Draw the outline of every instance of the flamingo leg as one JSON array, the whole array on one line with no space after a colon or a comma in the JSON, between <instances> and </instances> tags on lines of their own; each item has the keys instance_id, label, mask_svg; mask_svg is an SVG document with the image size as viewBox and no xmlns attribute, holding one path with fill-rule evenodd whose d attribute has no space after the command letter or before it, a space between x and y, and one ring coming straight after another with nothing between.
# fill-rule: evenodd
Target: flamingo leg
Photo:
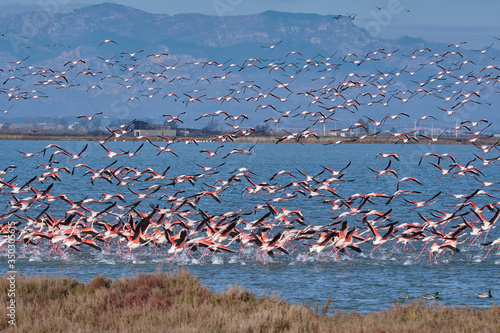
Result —
<instances>
[{"instance_id":1,"label":"flamingo leg","mask_svg":"<svg viewBox=\"0 0 500 333\"><path fill-rule=\"evenodd\" d=\"M484 261L492 249L494 247L491 247L487 252L483 259L481 260ZM500 247L499 248L500 250Z\"/></svg>"},{"instance_id":2,"label":"flamingo leg","mask_svg":"<svg viewBox=\"0 0 500 333\"><path fill-rule=\"evenodd\" d=\"M329 261L328 260L320 259L319 257L320 253L319 251L316 259L319 261L321 261L329 263Z\"/></svg>"},{"instance_id":3,"label":"flamingo leg","mask_svg":"<svg viewBox=\"0 0 500 333\"><path fill-rule=\"evenodd\" d=\"M306 254L305 258L304 259L301 263L307 262L306 261L308 256L310 252L308 251Z\"/></svg>"},{"instance_id":4,"label":"flamingo leg","mask_svg":"<svg viewBox=\"0 0 500 333\"><path fill-rule=\"evenodd\" d=\"M425 249L427 249L425 244L422 244L422 249L419 254L416 258L415 260L419 260L418 259L421 255Z\"/></svg>"},{"instance_id":5,"label":"flamingo leg","mask_svg":"<svg viewBox=\"0 0 500 333\"><path fill-rule=\"evenodd\" d=\"M380 245L376 245L378 246L375 246L367 257L370 257L373 252L377 249L378 249Z\"/></svg>"}]
</instances>

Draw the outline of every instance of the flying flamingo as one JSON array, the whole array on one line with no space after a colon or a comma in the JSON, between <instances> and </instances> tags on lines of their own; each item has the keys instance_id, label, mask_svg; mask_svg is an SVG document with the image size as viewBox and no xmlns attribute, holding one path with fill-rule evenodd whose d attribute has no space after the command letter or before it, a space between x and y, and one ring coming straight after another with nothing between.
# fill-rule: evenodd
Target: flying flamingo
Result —
<instances>
[{"instance_id":1,"label":"flying flamingo","mask_svg":"<svg viewBox=\"0 0 500 333\"><path fill-rule=\"evenodd\" d=\"M103 40L101 43L100 43L98 47L99 47L104 44L111 43L117 44L114 40L108 39Z\"/></svg>"},{"instance_id":2,"label":"flying flamingo","mask_svg":"<svg viewBox=\"0 0 500 333\"><path fill-rule=\"evenodd\" d=\"M81 115L77 117L78 119L82 118L86 118L88 121L92 121L97 115L104 114L101 112L97 112L91 116L83 115Z\"/></svg>"}]
</instances>

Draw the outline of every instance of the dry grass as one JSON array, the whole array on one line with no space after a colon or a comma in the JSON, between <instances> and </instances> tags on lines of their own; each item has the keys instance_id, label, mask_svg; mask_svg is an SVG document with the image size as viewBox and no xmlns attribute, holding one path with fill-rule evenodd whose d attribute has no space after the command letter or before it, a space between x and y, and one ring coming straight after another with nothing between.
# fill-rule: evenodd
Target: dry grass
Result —
<instances>
[{"instance_id":1,"label":"dry grass","mask_svg":"<svg viewBox=\"0 0 500 333\"><path fill-rule=\"evenodd\" d=\"M19 276L17 280L17 324L15 328L9 325L5 314L6 306L1 305L0 330L10 332L298 332L500 332L500 308L496 305L488 309L459 308L429 305L419 300L404 306L399 305L387 310L368 314L348 313L336 313L327 315L330 302L315 312L305 305L292 305L275 296L256 295L236 285L223 292L212 292L188 272L182 270L174 274L148 274L113 281L98 275L87 285L70 278L54 278L46 276ZM8 281L4 275L0 281L1 293L0 304L7 304Z\"/></svg>"}]
</instances>

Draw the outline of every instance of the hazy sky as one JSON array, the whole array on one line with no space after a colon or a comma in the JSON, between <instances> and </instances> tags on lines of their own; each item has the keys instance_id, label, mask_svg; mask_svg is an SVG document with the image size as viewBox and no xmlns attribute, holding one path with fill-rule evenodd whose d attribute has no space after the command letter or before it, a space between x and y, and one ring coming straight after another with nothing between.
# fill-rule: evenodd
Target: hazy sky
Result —
<instances>
[{"instance_id":1,"label":"hazy sky","mask_svg":"<svg viewBox=\"0 0 500 333\"><path fill-rule=\"evenodd\" d=\"M131 6L148 12L174 15L180 13L200 13L210 15L241 15L262 12L268 10L323 14L321 15L355 14L355 22L358 26L372 30L377 36L394 38L404 35L448 42L456 42L467 40L470 46L478 47L492 43L492 37L500 37L500 21L497 16L500 11L500 0L483 0L475 2L468 0L353 0L349 1L325 0L309 0L305 1L293 0L187 0L180 1L148 0L110 0L110 2ZM101 0L0 0L0 14L47 8L51 10L66 11L70 9L106 2Z\"/></svg>"}]
</instances>

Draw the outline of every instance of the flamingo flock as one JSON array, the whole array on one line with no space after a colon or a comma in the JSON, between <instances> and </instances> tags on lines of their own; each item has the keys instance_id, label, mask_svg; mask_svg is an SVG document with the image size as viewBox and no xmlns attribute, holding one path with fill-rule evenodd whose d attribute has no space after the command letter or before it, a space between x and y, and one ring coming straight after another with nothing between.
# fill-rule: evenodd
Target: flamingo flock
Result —
<instances>
[{"instance_id":1,"label":"flamingo flock","mask_svg":"<svg viewBox=\"0 0 500 333\"><path fill-rule=\"evenodd\" d=\"M434 53L427 47L408 52L378 48L361 57L353 53L324 56L320 54L304 59L305 50L295 51L283 50L284 40L261 46L260 52L269 52L269 58L248 58L240 62L224 61L170 62L171 54L158 50L148 55L143 49L134 52L118 51L111 59L100 55L93 59L74 58L63 61L59 67L47 68L29 65L29 57L3 64L1 103L13 103L3 113L15 112L17 103L40 98L50 101L51 89L72 89L91 94L114 89L121 90L127 105L153 99L183 106L179 114L162 114L167 124L180 123L194 105L226 109L193 116L194 122L219 119L231 130L211 139L220 145L210 150L194 139L140 136L134 139L143 142L134 151L112 150L109 143L130 135L135 119L107 127L109 136L98 142L88 142L80 151L71 151L62 143L51 143L39 151L19 152L26 163L33 163L33 175L16 175L17 165L0 166L0 194L7 207L2 214L0 249L4 250L11 220L15 220L16 238L23 255L42 254L48 257L84 251L114 251L123 258L153 251L173 261L188 256L197 260L224 252L265 262L274 256L289 256L302 249L305 263L310 255L321 261L335 260L340 256L372 256L383 248L414 253L416 260L426 253L431 261L472 246L484 248L484 261L492 250L500 251L500 239L489 234L499 223L498 181L485 180L486 170L497 170L499 143L487 143L485 131L493 124L486 119L461 119L460 126L430 136L410 130L391 134L389 139L396 144L425 143L425 149L444 140L446 134L462 132L477 158L459 162L451 154L423 153L413 175L399 175L394 166L405 161L394 152L373 153L373 162L382 159L388 163L384 169L365 166L365 172L394 185L385 192L370 192L342 195L356 179L351 176L351 162L337 171L331 166L323 166L313 175L297 169L273 170L270 178L262 179L258 172L242 166L224 175L219 171L233 160L243 161L256 155L257 144L247 148L233 148L239 138L255 136L263 130L247 125L258 116L277 125L301 117L303 127L295 131L282 130L272 145L318 141L321 137L310 125L333 123L339 118L355 115L367 123L355 122L334 132L359 134L348 141L359 142L367 137L380 135L380 130L402 117L421 123L458 114L473 105L487 105L488 92L499 93L500 72L496 65L478 66L457 51L464 42L449 45L450 51ZM180 144L199 145L198 154L206 160L195 174L174 174L168 165L156 171L150 166L139 169L133 159L186 159L177 148ZM465 177L477 180L477 190L464 194L438 192L424 195L427 183L419 180L418 169L422 163L432 164L435 178L447 177L449 183ZM286 208L294 200L308 201L331 214L330 222L317 224L299 209ZM78 192L59 193L60 183L83 178L91 186L107 187L99 197ZM438 109L448 112L420 117L400 110L421 98L435 99ZM397 57L403 66L390 71L373 70L367 63L392 63ZM120 40L95 41L97 50L120 49ZM370 113L370 107L398 109L397 113L378 118ZM474 51L483 61L495 59L491 47ZM440 210L429 208L439 201L453 196L454 204ZM106 114L105 108L90 115L81 115L75 118L91 122ZM271 79L255 82L249 71L265 72ZM236 196L230 211L220 212L216 208ZM400 221L393 218L393 210L404 211L408 220ZM232 114L245 103L253 114ZM88 157L90 145L95 145L99 155ZM418 76L410 85L402 84L401 77L407 78ZM410 183L418 186L422 191L402 189ZM491 201L480 207L476 204L480 197ZM29 90L30 83L47 92ZM345 76L333 74L356 69ZM336 145L346 142L341 140L329 143ZM97 167L103 159L108 165Z\"/></svg>"}]
</instances>

